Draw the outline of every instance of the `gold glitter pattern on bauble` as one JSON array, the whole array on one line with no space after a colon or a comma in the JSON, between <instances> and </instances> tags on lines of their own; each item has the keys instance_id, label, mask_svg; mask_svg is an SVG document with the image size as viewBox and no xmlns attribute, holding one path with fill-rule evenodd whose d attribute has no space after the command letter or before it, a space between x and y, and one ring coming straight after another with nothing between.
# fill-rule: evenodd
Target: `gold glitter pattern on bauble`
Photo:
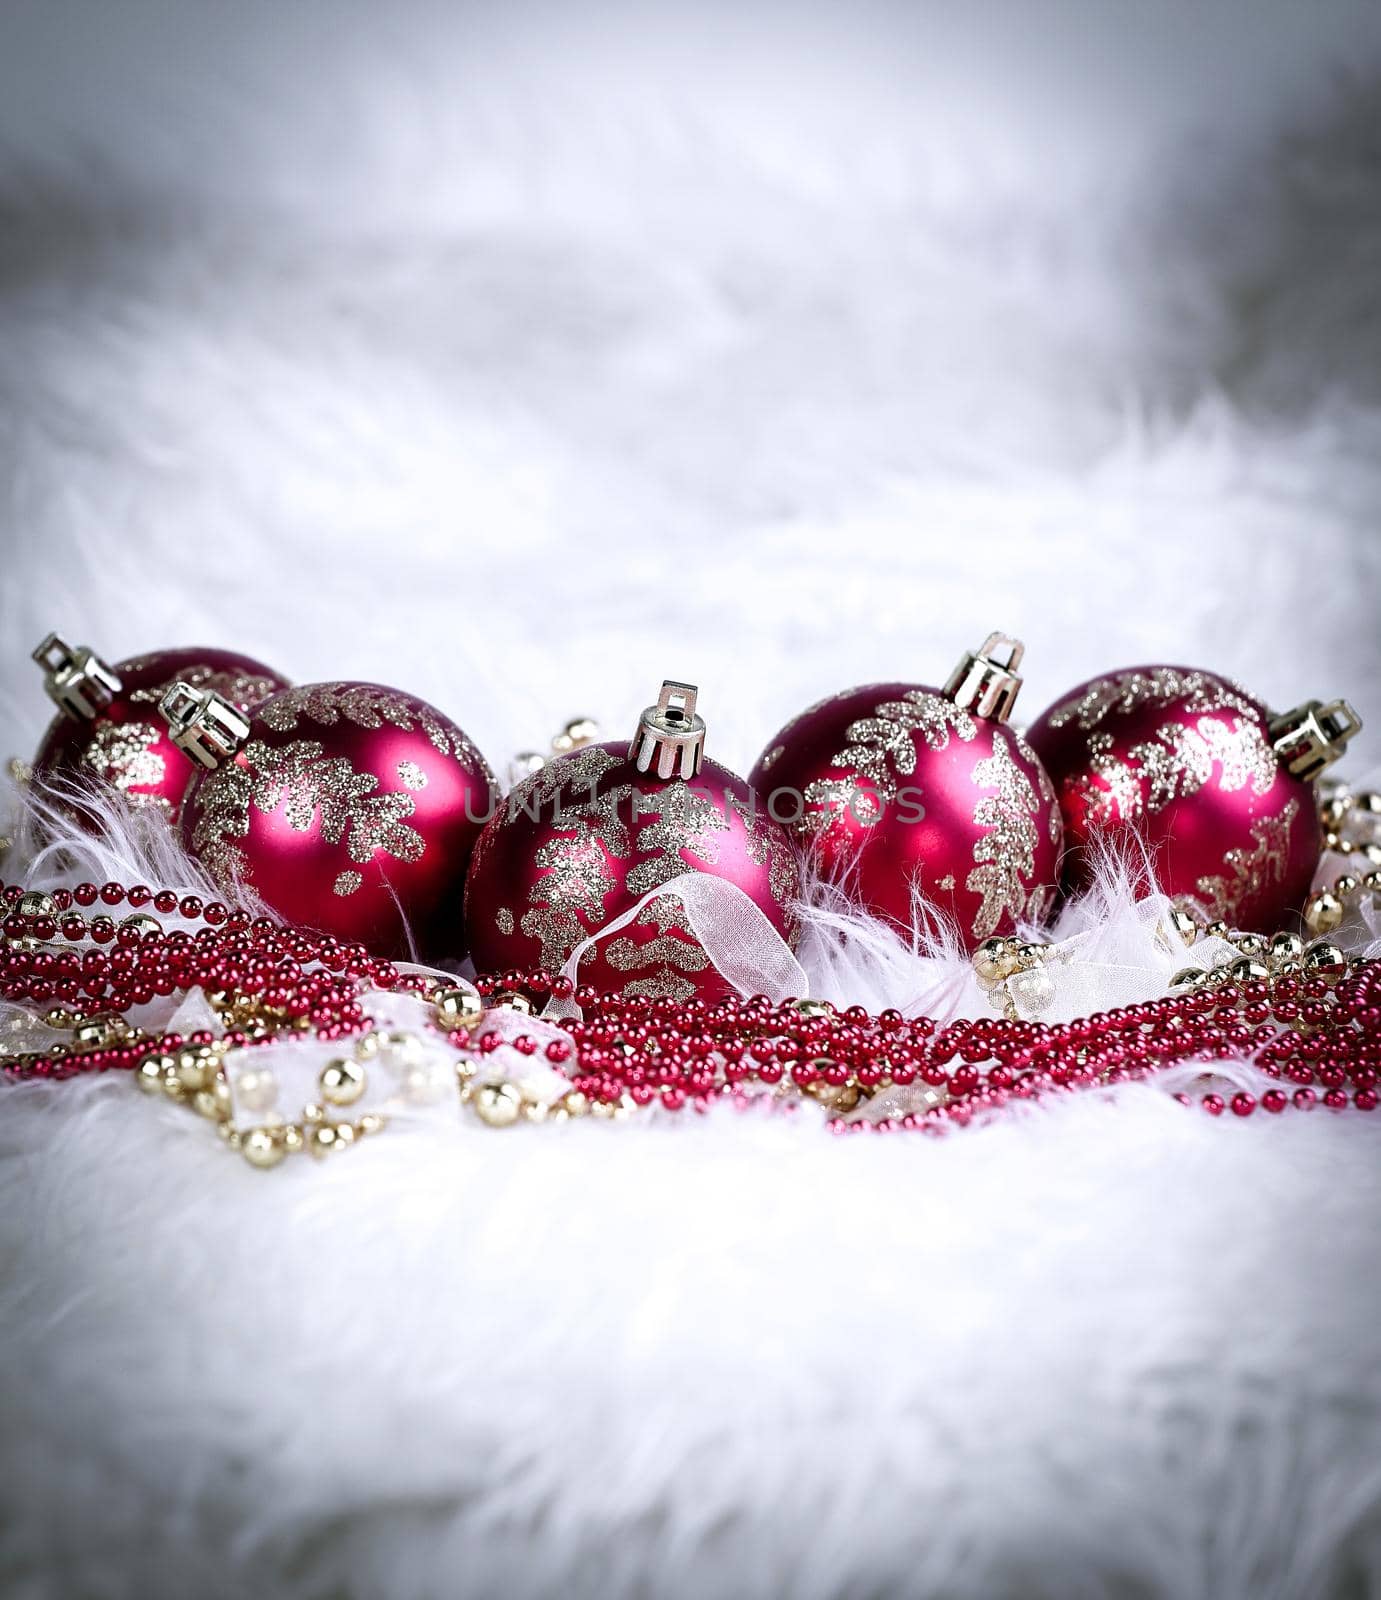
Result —
<instances>
[{"instance_id":1,"label":"gold glitter pattern on bauble","mask_svg":"<svg viewBox=\"0 0 1381 1600\"><path fill-rule=\"evenodd\" d=\"M359 871L349 870L339 873L333 885L333 892L339 896L346 897L354 893L362 886L363 878Z\"/></svg>"},{"instance_id":2,"label":"gold glitter pattern on bauble","mask_svg":"<svg viewBox=\"0 0 1381 1600\"><path fill-rule=\"evenodd\" d=\"M1171 667L1156 667L1149 671L1129 670L1095 680L1050 712L1049 725L1058 729L1075 720L1079 728L1087 732L1112 714L1125 715L1150 702L1163 704L1184 698L1186 712L1202 714L1231 709L1251 718L1259 715L1258 709L1238 687L1198 671L1184 671Z\"/></svg>"},{"instance_id":3,"label":"gold glitter pattern on bauble","mask_svg":"<svg viewBox=\"0 0 1381 1600\"><path fill-rule=\"evenodd\" d=\"M1215 918L1231 919L1246 901L1268 886L1283 881L1288 866L1290 830L1298 813L1298 804L1292 798L1278 815L1259 818L1251 826L1252 848L1238 847L1226 852L1223 860L1228 872L1198 878L1197 887Z\"/></svg>"},{"instance_id":4,"label":"gold glitter pattern on bauble","mask_svg":"<svg viewBox=\"0 0 1381 1600\"><path fill-rule=\"evenodd\" d=\"M866 793L851 776L813 781L804 791L806 801L825 810L803 818L798 826L809 832L826 828L852 805L852 814L862 826L872 826L880 819L884 807L895 797L900 780L912 775L916 768L918 735L934 752L947 748L952 734L967 743L976 737L977 727L972 716L943 695L919 688L906 691L901 699L880 703L870 716L856 720L845 730L846 748L831 758L831 765L849 770L870 780L877 800L868 795L868 806L855 804Z\"/></svg>"},{"instance_id":5,"label":"gold glitter pattern on bauble","mask_svg":"<svg viewBox=\"0 0 1381 1600\"><path fill-rule=\"evenodd\" d=\"M500 933L506 936L510 936L514 933L515 921L513 913L508 907L500 907L495 914L495 921Z\"/></svg>"},{"instance_id":6,"label":"gold glitter pattern on bauble","mask_svg":"<svg viewBox=\"0 0 1381 1600\"><path fill-rule=\"evenodd\" d=\"M417 763L409 760L400 760L397 765L397 775L406 788L415 792L426 788L428 781L427 775Z\"/></svg>"},{"instance_id":7,"label":"gold glitter pattern on bauble","mask_svg":"<svg viewBox=\"0 0 1381 1600\"><path fill-rule=\"evenodd\" d=\"M195 688L215 692L241 709L251 709L282 687L276 680L260 674L249 674L214 668L208 664L200 663L181 668L165 683L133 691L129 696L131 702L158 703L178 681L186 682ZM150 663L147 658L125 664L124 670L132 674Z\"/></svg>"},{"instance_id":8,"label":"gold glitter pattern on bauble","mask_svg":"<svg viewBox=\"0 0 1381 1600\"><path fill-rule=\"evenodd\" d=\"M720 841L716 836L731 828L725 808L681 779L667 784L651 796L639 795L639 810L656 808L655 820L643 825L637 836L638 853L656 852L630 870L626 880L629 890L637 897L685 873L689 868L679 852L686 849L708 865L718 863Z\"/></svg>"},{"instance_id":9,"label":"gold glitter pattern on bauble","mask_svg":"<svg viewBox=\"0 0 1381 1600\"><path fill-rule=\"evenodd\" d=\"M703 972L710 964L708 956L691 931L684 905L676 895L666 895L652 902L639 913L634 924L656 926L660 936L640 945L625 937L614 939L604 951L611 966L625 972L642 971L645 975L626 982L621 990L622 996L686 1000L696 993L696 985L680 974ZM646 973L645 969L660 964L656 972Z\"/></svg>"},{"instance_id":10,"label":"gold glitter pattern on bauble","mask_svg":"<svg viewBox=\"0 0 1381 1600\"><path fill-rule=\"evenodd\" d=\"M786 907L794 900L800 889L799 875L795 861L789 850L783 847L780 835L771 827L768 815L758 810L755 797L745 802L729 794L726 806L738 815L744 827L744 851L755 866L768 866L768 890L777 905Z\"/></svg>"},{"instance_id":11,"label":"gold glitter pattern on bauble","mask_svg":"<svg viewBox=\"0 0 1381 1600\"><path fill-rule=\"evenodd\" d=\"M245 745L241 759L208 774L199 792L199 807L191 840L194 851L222 885L251 877L243 851L234 841L248 836L252 809L268 815L280 810L291 828L305 833L319 814L322 838L333 845L345 840L350 860L367 865L379 850L401 862L416 862L424 854L425 840L404 821L416 809L412 795L398 792L376 793L379 781L375 774L356 771L347 758L326 756L319 741L297 740L276 748L254 738Z\"/></svg>"},{"instance_id":12,"label":"gold glitter pattern on bauble","mask_svg":"<svg viewBox=\"0 0 1381 1600\"><path fill-rule=\"evenodd\" d=\"M1215 764L1220 768L1219 787L1225 792L1237 792L1249 784L1256 795L1267 793L1279 775L1276 759L1255 721L1234 721L1234 726L1205 715L1194 728L1175 721L1158 728L1153 738L1130 747L1123 758L1116 757L1100 735L1090 740L1089 776L1071 786L1083 803L1090 825L1101 826L1156 813L1175 800L1196 794L1212 779Z\"/></svg>"},{"instance_id":13,"label":"gold glitter pattern on bauble","mask_svg":"<svg viewBox=\"0 0 1381 1600\"><path fill-rule=\"evenodd\" d=\"M373 685L336 682L283 690L271 698L258 712L266 725L278 732L295 731L301 718L324 725L334 725L343 719L365 729L378 729L387 724L407 733L420 729L438 752L478 767L492 778L487 764L463 731L442 721L427 705L397 692Z\"/></svg>"},{"instance_id":14,"label":"gold glitter pattern on bauble","mask_svg":"<svg viewBox=\"0 0 1381 1600\"><path fill-rule=\"evenodd\" d=\"M1038 836L1034 821L1041 803L1026 772L1014 761L1004 742L997 740L990 755L974 765L971 778L976 786L993 791L980 800L974 812L974 824L988 831L974 845L973 857L976 864L966 879L966 890L983 898L970 928L974 937L981 940L990 936L1006 914L1018 920L1027 909L1030 881L1035 872L1035 852Z\"/></svg>"},{"instance_id":15,"label":"gold glitter pattern on bauble","mask_svg":"<svg viewBox=\"0 0 1381 1600\"><path fill-rule=\"evenodd\" d=\"M615 884L606 855L625 860L631 848L627 825L617 809L632 792L626 784L598 792L601 778L620 764L617 758L594 745L542 768L513 789L506 803L510 817L522 811L538 819L552 813L554 825L566 831L544 842L535 855L535 864L548 870L529 887L529 906L519 922L522 933L541 942L541 965L558 969L587 932L577 914L583 912L596 922L604 919L604 900ZM573 803L562 797L567 788L584 794L585 800Z\"/></svg>"},{"instance_id":16,"label":"gold glitter pattern on bauble","mask_svg":"<svg viewBox=\"0 0 1381 1600\"><path fill-rule=\"evenodd\" d=\"M153 724L137 721L116 722L104 721L97 726L81 758L102 780L123 793L133 805L156 807L171 815L173 805L165 795L145 791L163 783L166 776L166 761L156 748L162 741L162 731Z\"/></svg>"},{"instance_id":17,"label":"gold glitter pattern on bauble","mask_svg":"<svg viewBox=\"0 0 1381 1600\"><path fill-rule=\"evenodd\" d=\"M1042 762L1020 732L1013 731L1014 740L1019 752L1035 775L1043 804L1047 809L1047 829L1050 842L1057 847L1063 843L1063 819L1054 785Z\"/></svg>"}]
</instances>

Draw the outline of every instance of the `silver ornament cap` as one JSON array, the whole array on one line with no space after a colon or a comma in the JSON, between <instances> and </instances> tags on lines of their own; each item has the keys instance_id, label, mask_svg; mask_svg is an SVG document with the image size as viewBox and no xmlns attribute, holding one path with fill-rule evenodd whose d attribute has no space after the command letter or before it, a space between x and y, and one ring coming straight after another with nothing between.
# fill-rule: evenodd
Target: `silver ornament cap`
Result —
<instances>
[{"instance_id":1,"label":"silver ornament cap","mask_svg":"<svg viewBox=\"0 0 1381 1600\"><path fill-rule=\"evenodd\" d=\"M686 781L694 777L701 769L706 723L696 712L697 686L667 679L662 685L657 702L643 711L629 751L639 772L654 772L661 780L678 776Z\"/></svg>"},{"instance_id":2,"label":"silver ornament cap","mask_svg":"<svg viewBox=\"0 0 1381 1600\"><path fill-rule=\"evenodd\" d=\"M1019 640L998 632L992 632L976 652L965 652L946 683L944 692L959 708L981 717L1005 723L1009 720L1023 681L1018 670L1025 648Z\"/></svg>"},{"instance_id":3,"label":"silver ornament cap","mask_svg":"<svg viewBox=\"0 0 1381 1600\"><path fill-rule=\"evenodd\" d=\"M1362 727L1362 719L1346 701L1338 699L1326 704L1314 699L1272 718L1268 725L1268 734L1272 747L1278 758L1290 773L1310 782L1343 754L1348 742Z\"/></svg>"},{"instance_id":4,"label":"silver ornament cap","mask_svg":"<svg viewBox=\"0 0 1381 1600\"><path fill-rule=\"evenodd\" d=\"M167 690L159 702L159 711L168 726L171 739L178 748L198 765L213 770L235 757L249 737L250 719L224 697L209 689L199 689L184 681L178 681Z\"/></svg>"},{"instance_id":5,"label":"silver ornament cap","mask_svg":"<svg viewBox=\"0 0 1381 1600\"><path fill-rule=\"evenodd\" d=\"M122 681L110 666L87 647L73 648L54 633L50 633L32 652L32 658L44 671L44 689L62 713L76 721L93 720L122 689Z\"/></svg>"}]
</instances>

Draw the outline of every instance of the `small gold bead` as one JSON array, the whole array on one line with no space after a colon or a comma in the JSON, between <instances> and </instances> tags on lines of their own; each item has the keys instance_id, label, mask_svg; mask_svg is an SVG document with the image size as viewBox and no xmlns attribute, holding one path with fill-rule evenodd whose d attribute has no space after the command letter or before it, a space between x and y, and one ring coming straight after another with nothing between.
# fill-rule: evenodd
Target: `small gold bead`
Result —
<instances>
[{"instance_id":1,"label":"small gold bead","mask_svg":"<svg viewBox=\"0 0 1381 1600\"><path fill-rule=\"evenodd\" d=\"M1381 843L1373 842L1368 842L1359 846L1359 852L1370 867L1375 868L1381 867Z\"/></svg>"},{"instance_id":2,"label":"small gold bead","mask_svg":"<svg viewBox=\"0 0 1381 1600\"><path fill-rule=\"evenodd\" d=\"M207 1120L216 1121L221 1121L221 1107L213 1090L203 1089L195 1092L192 1098L192 1106L196 1112Z\"/></svg>"},{"instance_id":3,"label":"small gold bead","mask_svg":"<svg viewBox=\"0 0 1381 1600\"><path fill-rule=\"evenodd\" d=\"M1304 919L1309 929L1316 934L1326 934L1336 929L1343 920L1344 908L1337 895L1328 890L1319 890L1310 895L1305 903Z\"/></svg>"},{"instance_id":4,"label":"small gold bead","mask_svg":"<svg viewBox=\"0 0 1381 1600\"><path fill-rule=\"evenodd\" d=\"M1340 899L1345 899L1354 894L1359 886L1359 879L1354 875L1349 873L1340 875L1334 880L1333 891Z\"/></svg>"},{"instance_id":5,"label":"small gold bead","mask_svg":"<svg viewBox=\"0 0 1381 1600\"><path fill-rule=\"evenodd\" d=\"M1357 809L1363 810L1372 815L1381 815L1381 791L1371 790L1357 791L1353 801Z\"/></svg>"},{"instance_id":6,"label":"small gold bead","mask_svg":"<svg viewBox=\"0 0 1381 1600\"><path fill-rule=\"evenodd\" d=\"M1202 969L1196 968L1185 968L1175 973L1170 980L1170 987L1190 989L1198 987L1204 983L1206 975Z\"/></svg>"},{"instance_id":7,"label":"small gold bead","mask_svg":"<svg viewBox=\"0 0 1381 1600\"><path fill-rule=\"evenodd\" d=\"M1228 964L1227 971L1230 980L1236 982L1265 981L1270 975L1270 970L1266 963L1255 957L1244 955Z\"/></svg>"},{"instance_id":8,"label":"small gold bead","mask_svg":"<svg viewBox=\"0 0 1381 1600\"><path fill-rule=\"evenodd\" d=\"M241 1134L240 1152L251 1165L261 1169L268 1169L280 1163L288 1152L286 1146L270 1129L260 1127Z\"/></svg>"},{"instance_id":9,"label":"small gold bead","mask_svg":"<svg viewBox=\"0 0 1381 1600\"><path fill-rule=\"evenodd\" d=\"M438 989L433 998L438 1023L446 1031L475 1028L483 1019L484 1008L482 999L478 993L456 987Z\"/></svg>"},{"instance_id":10,"label":"small gold bead","mask_svg":"<svg viewBox=\"0 0 1381 1600\"><path fill-rule=\"evenodd\" d=\"M137 1070L137 1080L140 1090L148 1094L157 1094L162 1091L165 1077L173 1065L171 1056L159 1054L151 1054L142 1060Z\"/></svg>"},{"instance_id":11,"label":"small gold bead","mask_svg":"<svg viewBox=\"0 0 1381 1600\"><path fill-rule=\"evenodd\" d=\"M78 1048L97 1048L123 1036L129 1029L123 1017L110 1013L99 1013L77 1021L73 1028L73 1045Z\"/></svg>"},{"instance_id":12,"label":"small gold bead","mask_svg":"<svg viewBox=\"0 0 1381 1600\"><path fill-rule=\"evenodd\" d=\"M1336 981L1345 976L1348 966L1347 956L1341 948L1325 940L1319 940L1310 945L1304 953L1302 960L1303 971L1310 976L1321 977L1329 981Z\"/></svg>"},{"instance_id":13,"label":"small gold bead","mask_svg":"<svg viewBox=\"0 0 1381 1600\"><path fill-rule=\"evenodd\" d=\"M47 1027L60 1031L72 1028L76 1020L72 1013L63 1007L53 1007L45 1015L43 1021Z\"/></svg>"},{"instance_id":14,"label":"small gold bead","mask_svg":"<svg viewBox=\"0 0 1381 1600\"><path fill-rule=\"evenodd\" d=\"M1216 938L1228 940L1230 931L1228 925L1224 920L1213 920L1206 925L1203 931L1205 938Z\"/></svg>"},{"instance_id":15,"label":"small gold bead","mask_svg":"<svg viewBox=\"0 0 1381 1600\"><path fill-rule=\"evenodd\" d=\"M829 1017L834 1015L834 1006L829 1002L821 999L811 998L801 998L794 1001L794 1008L801 1016L809 1018L822 1017Z\"/></svg>"},{"instance_id":16,"label":"small gold bead","mask_svg":"<svg viewBox=\"0 0 1381 1600\"><path fill-rule=\"evenodd\" d=\"M348 1123L336 1124L322 1123L313 1126L307 1136L307 1148L314 1157L323 1158L347 1147L354 1142L354 1128Z\"/></svg>"},{"instance_id":17,"label":"small gold bead","mask_svg":"<svg viewBox=\"0 0 1381 1600\"><path fill-rule=\"evenodd\" d=\"M972 964L981 983L988 984L999 983L1016 971L1020 965L1020 959L1014 942L1006 938L993 937L983 941L972 956Z\"/></svg>"},{"instance_id":18,"label":"small gold bead","mask_svg":"<svg viewBox=\"0 0 1381 1600\"><path fill-rule=\"evenodd\" d=\"M492 997L491 1006L495 1008L509 1009L524 1015L532 1015L534 1011L533 1003L526 995L509 991L499 991Z\"/></svg>"},{"instance_id":19,"label":"small gold bead","mask_svg":"<svg viewBox=\"0 0 1381 1600\"><path fill-rule=\"evenodd\" d=\"M1183 905L1174 905L1168 916L1175 931L1186 944L1192 944L1199 935L1200 923Z\"/></svg>"},{"instance_id":20,"label":"small gold bead","mask_svg":"<svg viewBox=\"0 0 1381 1600\"><path fill-rule=\"evenodd\" d=\"M1266 937L1256 933L1247 932L1239 935L1236 941L1237 948L1241 954L1259 957L1265 954L1268 948Z\"/></svg>"},{"instance_id":21,"label":"small gold bead","mask_svg":"<svg viewBox=\"0 0 1381 1600\"><path fill-rule=\"evenodd\" d=\"M1270 953L1273 959L1281 962L1298 960L1304 949L1304 941L1299 935L1292 932L1279 932L1270 939Z\"/></svg>"},{"instance_id":22,"label":"small gold bead","mask_svg":"<svg viewBox=\"0 0 1381 1600\"><path fill-rule=\"evenodd\" d=\"M285 1151L290 1154L300 1152L305 1148L305 1138L302 1126L295 1124L288 1124L281 1129L279 1135Z\"/></svg>"},{"instance_id":23,"label":"small gold bead","mask_svg":"<svg viewBox=\"0 0 1381 1600\"><path fill-rule=\"evenodd\" d=\"M569 1091L558 1104L570 1117L577 1117L585 1115L589 1110L590 1103L587 1096L582 1091Z\"/></svg>"},{"instance_id":24,"label":"small gold bead","mask_svg":"<svg viewBox=\"0 0 1381 1600\"><path fill-rule=\"evenodd\" d=\"M215 1054L209 1047L199 1046L180 1050L176 1057L175 1066L177 1079L183 1089L191 1093L207 1088L215 1065Z\"/></svg>"},{"instance_id":25,"label":"small gold bead","mask_svg":"<svg viewBox=\"0 0 1381 1600\"><path fill-rule=\"evenodd\" d=\"M357 1134L362 1137L374 1134L382 1130L386 1125L387 1119L383 1116L376 1113L367 1113L358 1119L355 1125Z\"/></svg>"},{"instance_id":26,"label":"small gold bead","mask_svg":"<svg viewBox=\"0 0 1381 1600\"><path fill-rule=\"evenodd\" d=\"M1362 881L1363 887L1370 893L1375 894L1381 891L1381 870L1366 873Z\"/></svg>"},{"instance_id":27,"label":"small gold bead","mask_svg":"<svg viewBox=\"0 0 1381 1600\"><path fill-rule=\"evenodd\" d=\"M472 1099L477 1115L489 1127L506 1127L515 1123L522 1114L523 1097L519 1088L514 1084L506 1082L479 1086L474 1092Z\"/></svg>"},{"instance_id":28,"label":"small gold bead","mask_svg":"<svg viewBox=\"0 0 1381 1600\"><path fill-rule=\"evenodd\" d=\"M355 1103L365 1091L367 1079L364 1069L358 1062L345 1058L338 1058L330 1061L321 1069L318 1080L320 1092L323 1100L334 1106L347 1106Z\"/></svg>"},{"instance_id":29,"label":"small gold bead","mask_svg":"<svg viewBox=\"0 0 1381 1600\"><path fill-rule=\"evenodd\" d=\"M567 722L560 733L552 740L553 753L564 754L588 744L599 738L599 726L593 719L586 717L577 717Z\"/></svg>"},{"instance_id":30,"label":"small gold bead","mask_svg":"<svg viewBox=\"0 0 1381 1600\"><path fill-rule=\"evenodd\" d=\"M19 915L29 918L45 917L50 918L56 917L57 913L56 903L52 896L42 891L27 891L20 896L15 909Z\"/></svg>"},{"instance_id":31,"label":"small gold bead","mask_svg":"<svg viewBox=\"0 0 1381 1600\"><path fill-rule=\"evenodd\" d=\"M143 936L153 933L158 933L162 931L162 925L157 919L147 913L137 912L123 918L120 924L120 928L131 930Z\"/></svg>"},{"instance_id":32,"label":"small gold bead","mask_svg":"<svg viewBox=\"0 0 1381 1600\"><path fill-rule=\"evenodd\" d=\"M1326 830L1336 829L1353 806L1353 797L1345 792L1337 792L1320 801L1318 809L1320 820Z\"/></svg>"}]
</instances>

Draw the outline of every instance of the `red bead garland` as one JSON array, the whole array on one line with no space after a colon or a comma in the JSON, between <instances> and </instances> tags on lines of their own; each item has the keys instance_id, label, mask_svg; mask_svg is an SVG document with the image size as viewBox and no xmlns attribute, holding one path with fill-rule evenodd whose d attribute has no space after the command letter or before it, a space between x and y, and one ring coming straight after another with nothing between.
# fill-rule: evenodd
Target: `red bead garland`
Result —
<instances>
[{"instance_id":1,"label":"red bead garland","mask_svg":"<svg viewBox=\"0 0 1381 1600\"><path fill-rule=\"evenodd\" d=\"M1277 1083L1262 1093L1205 1091L1198 1102L1213 1117L1327 1108L1375 1111L1381 1079L1381 963L1362 962L1326 975L1300 970L1202 988L1057 1024L997 1017L948 1021L795 1000L622 998L540 969L482 976L476 988L494 1006L525 996L575 1001L584 1015L561 1021L565 1036L545 1043L525 1033L510 1042L520 1055L543 1054L590 1106L704 1110L721 1099L743 1106L755 1090L809 1097L844 1112L882 1088L910 1090L929 1107L891 1119L831 1121L832 1132L941 1131L1006 1107L1085 1089L1145 1080L1172 1067L1247 1059ZM426 974L406 974L362 948L164 888L86 883L38 897L14 885L1 887L0 998L118 1018L156 998L193 989L240 997L258 1010L259 1033L231 1026L222 1037L231 1049L251 1045L289 1029L339 1041L371 1026L361 1001L369 990L403 989L430 996L438 981ZM4 1074L13 1079L70 1077L79 1073L134 1069L150 1053L213 1043L213 1034L120 1037L90 1048L5 1059ZM447 1034L462 1054L490 1055L505 1042L482 1026ZM142 908L205 924L195 932L161 929ZM124 905L134 912L119 923L105 912ZM88 948L50 948L60 940Z\"/></svg>"}]
</instances>

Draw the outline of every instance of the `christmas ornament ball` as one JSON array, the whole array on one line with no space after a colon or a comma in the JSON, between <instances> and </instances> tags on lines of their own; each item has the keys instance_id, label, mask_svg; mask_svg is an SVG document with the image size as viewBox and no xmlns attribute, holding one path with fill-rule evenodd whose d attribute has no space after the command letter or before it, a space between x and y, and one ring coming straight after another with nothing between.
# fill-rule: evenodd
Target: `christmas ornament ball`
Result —
<instances>
[{"instance_id":1,"label":"christmas ornament ball","mask_svg":"<svg viewBox=\"0 0 1381 1600\"><path fill-rule=\"evenodd\" d=\"M1147 665L1119 670L1081 683L1038 717L1027 735L1056 784L1067 834L1065 889L1074 891L1089 883L1101 840L1115 846L1120 838L1144 845L1161 890L1199 902L1212 917L1248 931L1275 932L1301 908L1320 860L1321 838L1313 780L1339 755L1362 722L1346 703L1311 701L1278 716L1232 681L1205 670L1169 665Z\"/></svg>"},{"instance_id":2,"label":"christmas ornament ball","mask_svg":"<svg viewBox=\"0 0 1381 1600\"><path fill-rule=\"evenodd\" d=\"M183 844L230 895L241 883L287 920L363 944L380 954L436 959L463 955L460 908L464 878L473 846L498 794L490 768L463 731L426 701L376 683L328 682L286 690L267 700L248 718L216 694L178 683L161 705L175 741L202 769L189 791L182 816Z\"/></svg>"},{"instance_id":3,"label":"christmas ornament ball","mask_svg":"<svg viewBox=\"0 0 1381 1600\"><path fill-rule=\"evenodd\" d=\"M483 830L467 882L465 911L468 942L478 969L560 969L575 948L663 884L688 872L709 873L737 884L789 943L797 931L792 907L800 889L795 853L784 831L765 815L743 779L703 756L704 726L692 686L666 682L657 705L644 712L634 740L587 744L543 766L518 785ZM671 895L651 899L633 921L591 947L578 964L578 982L626 996L716 999L733 992L690 929L679 899Z\"/></svg>"},{"instance_id":4,"label":"christmas ornament ball","mask_svg":"<svg viewBox=\"0 0 1381 1600\"><path fill-rule=\"evenodd\" d=\"M748 777L772 816L795 829L824 875L842 883L865 909L907 928L913 925L916 897L948 918L967 949L1013 929L1019 919L1042 920L1055 899L1062 835L1057 797L1040 762L1008 720L1020 686L1021 643L993 633L978 651L965 654L943 689L891 682L855 688L819 703L789 722L770 742Z\"/></svg>"},{"instance_id":5,"label":"christmas ornament ball","mask_svg":"<svg viewBox=\"0 0 1381 1600\"><path fill-rule=\"evenodd\" d=\"M241 711L248 711L288 684L275 670L243 655L208 647L187 647L159 650L109 665L88 648L74 648L51 633L33 652L33 658L44 670L46 691L59 710L39 746L33 762L35 779L51 784L74 816L91 820L71 790L97 780L133 806L154 809L174 823L179 816L183 795L196 769L173 740L157 709L163 696L178 680L219 693Z\"/></svg>"}]
</instances>

